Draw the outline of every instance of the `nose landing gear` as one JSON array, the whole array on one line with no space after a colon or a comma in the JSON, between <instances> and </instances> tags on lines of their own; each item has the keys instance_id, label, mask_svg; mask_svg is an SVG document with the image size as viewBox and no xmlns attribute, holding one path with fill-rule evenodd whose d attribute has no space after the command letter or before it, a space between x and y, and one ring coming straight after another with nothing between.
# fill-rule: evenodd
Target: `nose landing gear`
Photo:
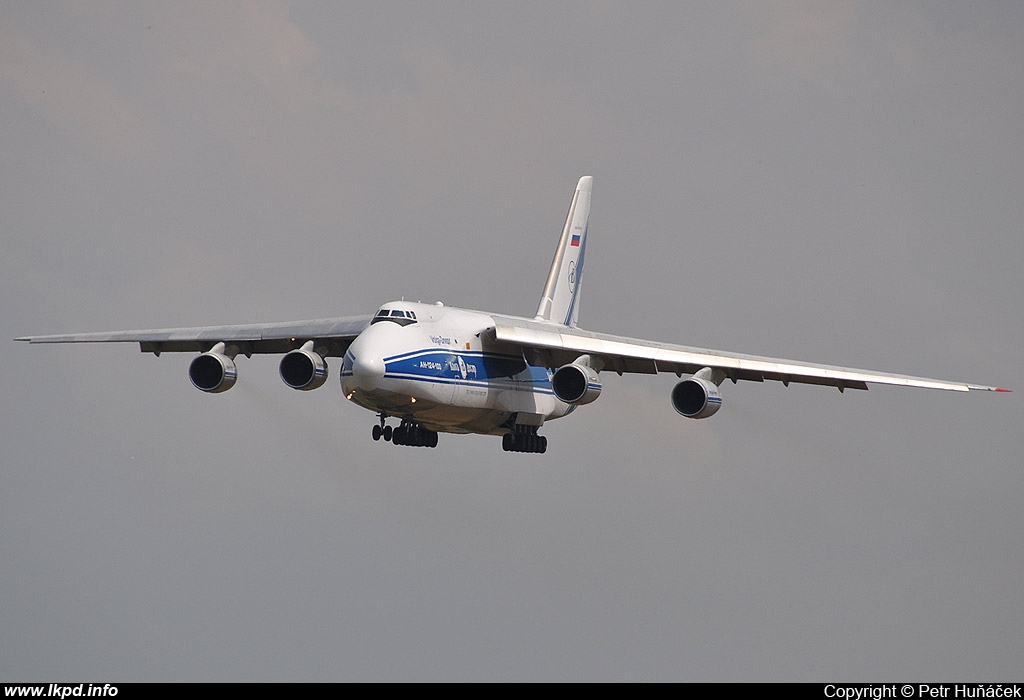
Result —
<instances>
[{"instance_id":1,"label":"nose landing gear","mask_svg":"<svg viewBox=\"0 0 1024 700\"><path fill-rule=\"evenodd\" d=\"M392 441L393 431L391 426L383 425L385 426L375 425L372 430L372 439L375 441L379 441L382 437L386 441Z\"/></svg>"}]
</instances>

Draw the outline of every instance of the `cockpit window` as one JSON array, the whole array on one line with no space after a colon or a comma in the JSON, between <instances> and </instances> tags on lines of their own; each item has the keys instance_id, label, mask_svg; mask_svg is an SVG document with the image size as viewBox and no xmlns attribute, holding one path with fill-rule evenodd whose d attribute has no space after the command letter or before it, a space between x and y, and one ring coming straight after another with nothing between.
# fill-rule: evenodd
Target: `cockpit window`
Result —
<instances>
[{"instance_id":1,"label":"cockpit window","mask_svg":"<svg viewBox=\"0 0 1024 700\"><path fill-rule=\"evenodd\" d=\"M385 309L381 308L376 314L372 320L370 325L383 321L388 321L396 323L401 326L405 326L416 322L416 317L413 312L399 309Z\"/></svg>"}]
</instances>

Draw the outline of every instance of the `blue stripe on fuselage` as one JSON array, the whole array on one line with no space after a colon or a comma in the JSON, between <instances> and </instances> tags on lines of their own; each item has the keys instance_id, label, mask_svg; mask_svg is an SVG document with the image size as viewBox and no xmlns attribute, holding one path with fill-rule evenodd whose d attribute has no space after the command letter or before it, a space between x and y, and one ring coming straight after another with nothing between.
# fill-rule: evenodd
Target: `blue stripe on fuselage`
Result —
<instances>
[{"instance_id":1,"label":"blue stripe on fuselage","mask_svg":"<svg viewBox=\"0 0 1024 700\"><path fill-rule=\"evenodd\" d=\"M434 348L426 348L384 358L386 378L400 379L443 384L459 383L464 385L527 389L551 394L550 374L545 368L529 366L521 356L507 355L477 351L457 351Z\"/></svg>"}]
</instances>

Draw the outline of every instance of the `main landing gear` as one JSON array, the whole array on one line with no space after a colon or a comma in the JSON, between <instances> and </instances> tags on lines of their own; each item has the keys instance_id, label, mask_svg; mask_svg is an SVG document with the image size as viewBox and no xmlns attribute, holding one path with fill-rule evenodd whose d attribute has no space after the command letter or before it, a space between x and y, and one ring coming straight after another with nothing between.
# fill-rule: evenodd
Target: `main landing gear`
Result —
<instances>
[{"instance_id":1,"label":"main landing gear","mask_svg":"<svg viewBox=\"0 0 1024 700\"><path fill-rule=\"evenodd\" d=\"M374 441L379 441L382 437L387 442L392 442L397 445L435 448L438 443L438 433L423 427L411 420L403 419L400 425L394 429L384 423L387 416L380 414L380 424L373 426L372 437Z\"/></svg>"},{"instance_id":2,"label":"main landing gear","mask_svg":"<svg viewBox=\"0 0 1024 700\"><path fill-rule=\"evenodd\" d=\"M537 426L513 425L513 432L505 433L502 437L502 449L507 452L536 453L544 454L547 448L547 437L537 435Z\"/></svg>"}]
</instances>

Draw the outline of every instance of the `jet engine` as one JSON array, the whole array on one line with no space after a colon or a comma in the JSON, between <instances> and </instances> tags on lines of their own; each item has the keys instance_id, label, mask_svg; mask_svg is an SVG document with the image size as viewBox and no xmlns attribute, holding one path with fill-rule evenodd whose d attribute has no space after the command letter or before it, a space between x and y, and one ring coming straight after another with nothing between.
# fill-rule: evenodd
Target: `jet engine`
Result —
<instances>
[{"instance_id":1,"label":"jet engine","mask_svg":"<svg viewBox=\"0 0 1024 700\"><path fill-rule=\"evenodd\" d=\"M692 376L676 384L671 393L671 402L674 409L680 414L689 418L700 419L710 417L718 411L722 403L722 399L718 387L713 382L694 376Z\"/></svg>"},{"instance_id":2,"label":"jet engine","mask_svg":"<svg viewBox=\"0 0 1024 700\"><path fill-rule=\"evenodd\" d=\"M602 388L597 371L585 364L579 363L573 363L562 366L553 373L551 381L553 392L558 399L566 403L577 405L587 404L597 399L601 392Z\"/></svg>"},{"instance_id":3,"label":"jet engine","mask_svg":"<svg viewBox=\"0 0 1024 700\"><path fill-rule=\"evenodd\" d=\"M219 344L212 350L202 354L192 360L189 366L189 377L194 386L202 391L210 393L220 393L228 390L235 384L237 377L237 370L233 359L217 351L223 349L223 344Z\"/></svg>"},{"instance_id":4,"label":"jet engine","mask_svg":"<svg viewBox=\"0 0 1024 700\"><path fill-rule=\"evenodd\" d=\"M285 384L294 389L301 390L312 390L320 387L328 380L328 368L324 358L311 349L304 346L303 348L294 350L284 355L279 365L280 375Z\"/></svg>"}]
</instances>

